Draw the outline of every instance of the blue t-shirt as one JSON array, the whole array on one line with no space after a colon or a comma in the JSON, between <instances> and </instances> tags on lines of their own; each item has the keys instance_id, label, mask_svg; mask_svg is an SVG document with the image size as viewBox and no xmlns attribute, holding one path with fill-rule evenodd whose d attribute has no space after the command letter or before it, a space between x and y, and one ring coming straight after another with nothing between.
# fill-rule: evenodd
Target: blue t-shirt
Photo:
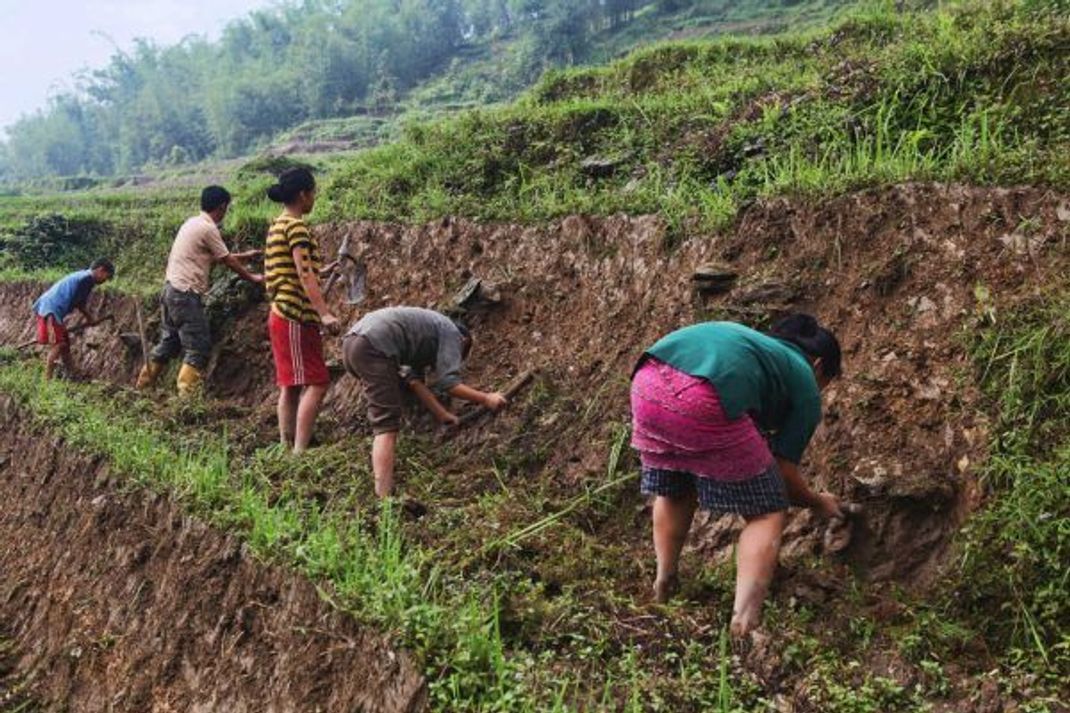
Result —
<instances>
[{"instance_id":1,"label":"blue t-shirt","mask_svg":"<svg viewBox=\"0 0 1070 713\"><path fill-rule=\"evenodd\" d=\"M38 298L34 305L34 312L41 317L52 315L59 321L63 321L71 311L78 307L85 307L91 292L96 284L91 271L86 269L68 275L57 282Z\"/></svg>"},{"instance_id":2,"label":"blue t-shirt","mask_svg":"<svg viewBox=\"0 0 1070 713\"><path fill-rule=\"evenodd\" d=\"M705 379L715 387L726 415L732 420L749 413L762 429L770 434L770 445L774 454L798 464L821 418L820 391L812 368L804 354L793 344L758 332L738 324L726 322L707 322L683 328L667 335L647 350L647 354L688 374Z\"/></svg>"}]
</instances>

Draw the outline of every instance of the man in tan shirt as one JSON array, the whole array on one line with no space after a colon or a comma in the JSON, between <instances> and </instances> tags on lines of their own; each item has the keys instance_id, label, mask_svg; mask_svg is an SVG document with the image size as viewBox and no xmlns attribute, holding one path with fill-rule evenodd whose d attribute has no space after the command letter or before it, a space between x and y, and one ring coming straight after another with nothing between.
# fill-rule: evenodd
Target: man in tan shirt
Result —
<instances>
[{"instance_id":1,"label":"man in tan shirt","mask_svg":"<svg viewBox=\"0 0 1070 713\"><path fill-rule=\"evenodd\" d=\"M261 254L259 250L232 254L224 243L219 229L230 205L231 195L221 186L208 186L201 194L202 213L187 220L178 231L168 259L165 286L161 298L162 320L160 341L151 352L137 379L137 388L145 388L154 383L159 374L170 360L182 353L183 361L177 380L179 394L188 394L200 384L203 371L209 361L212 343L203 299L210 286L210 270L215 263L222 263L246 280L255 283L263 283L262 275L250 273L241 262Z\"/></svg>"}]
</instances>

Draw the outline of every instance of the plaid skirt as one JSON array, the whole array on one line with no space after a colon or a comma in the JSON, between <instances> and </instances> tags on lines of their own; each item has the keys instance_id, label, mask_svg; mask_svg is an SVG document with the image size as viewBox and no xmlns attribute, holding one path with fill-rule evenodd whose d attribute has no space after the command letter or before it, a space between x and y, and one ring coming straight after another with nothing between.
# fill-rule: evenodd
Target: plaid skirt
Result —
<instances>
[{"instance_id":1,"label":"plaid skirt","mask_svg":"<svg viewBox=\"0 0 1070 713\"><path fill-rule=\"evenodd\" d=\"M683 471L664 470L646 467L642 468L641 491L644 495L664 496L676 498L696 494L700 509L716 512L738 514L747 518L789 509L789 501L786 488L775 462L764 471L755 477L740 481L721 481Z\"/></svg>"}]
</instances>

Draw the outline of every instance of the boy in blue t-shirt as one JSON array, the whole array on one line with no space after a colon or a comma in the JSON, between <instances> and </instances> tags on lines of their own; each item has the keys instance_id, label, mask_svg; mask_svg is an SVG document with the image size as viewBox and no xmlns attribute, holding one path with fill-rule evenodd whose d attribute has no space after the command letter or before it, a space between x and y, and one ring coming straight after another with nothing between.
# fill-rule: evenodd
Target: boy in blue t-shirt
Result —
<instances>
[{"instance_id":1,"label":"boy in blue t-shirt","mask_svg":"<svg viewBox=\"0 0 1070 713\"><path fill-rule=\"evenodd\" d=\"M74 310L80 311L86 326L92 326L100 321L88 311L88 299L94 287L114 277L114 266L108 259L96 259L89 269L71 273L54 284L36 300L33 306L37 324L37 343L51 346L46 359L46 378L52 378L56 360L61 360L70 376L74 377L77 373L70 353L69 334L63 320Z\"/></svg>"}]
</instances>

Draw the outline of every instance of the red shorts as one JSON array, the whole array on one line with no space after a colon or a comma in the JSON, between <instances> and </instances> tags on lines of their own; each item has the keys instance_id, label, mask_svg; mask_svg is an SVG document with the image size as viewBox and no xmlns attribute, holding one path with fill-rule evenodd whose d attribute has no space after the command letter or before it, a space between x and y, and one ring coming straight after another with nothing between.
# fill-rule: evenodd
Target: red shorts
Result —
<instances>
[{"instance_id":1,"label":"red shorts","mask_svg":"<svg viewBox=\"0 0 1070 713\"><path fill-rule=\"evenodd\" d=\"M54 315L49 314L45 316L36 315L37 343L43 345L69 345L69 336L68 331L62 321L56 319Z\"/></svg>"},{"instance_id":2,"label":"red shorts","mask_svg":"<svg viewBox=\"0 0 1070 713\"><path fill-rule=\"evenodd\" d=\"M278 315L273 310L269 312L268 329L276 371L276 383L281 387L317 385L326 385L331 380L324 360L321 334L318 325L307 324L287 319Z\"/></svg>"}]
</instances>

